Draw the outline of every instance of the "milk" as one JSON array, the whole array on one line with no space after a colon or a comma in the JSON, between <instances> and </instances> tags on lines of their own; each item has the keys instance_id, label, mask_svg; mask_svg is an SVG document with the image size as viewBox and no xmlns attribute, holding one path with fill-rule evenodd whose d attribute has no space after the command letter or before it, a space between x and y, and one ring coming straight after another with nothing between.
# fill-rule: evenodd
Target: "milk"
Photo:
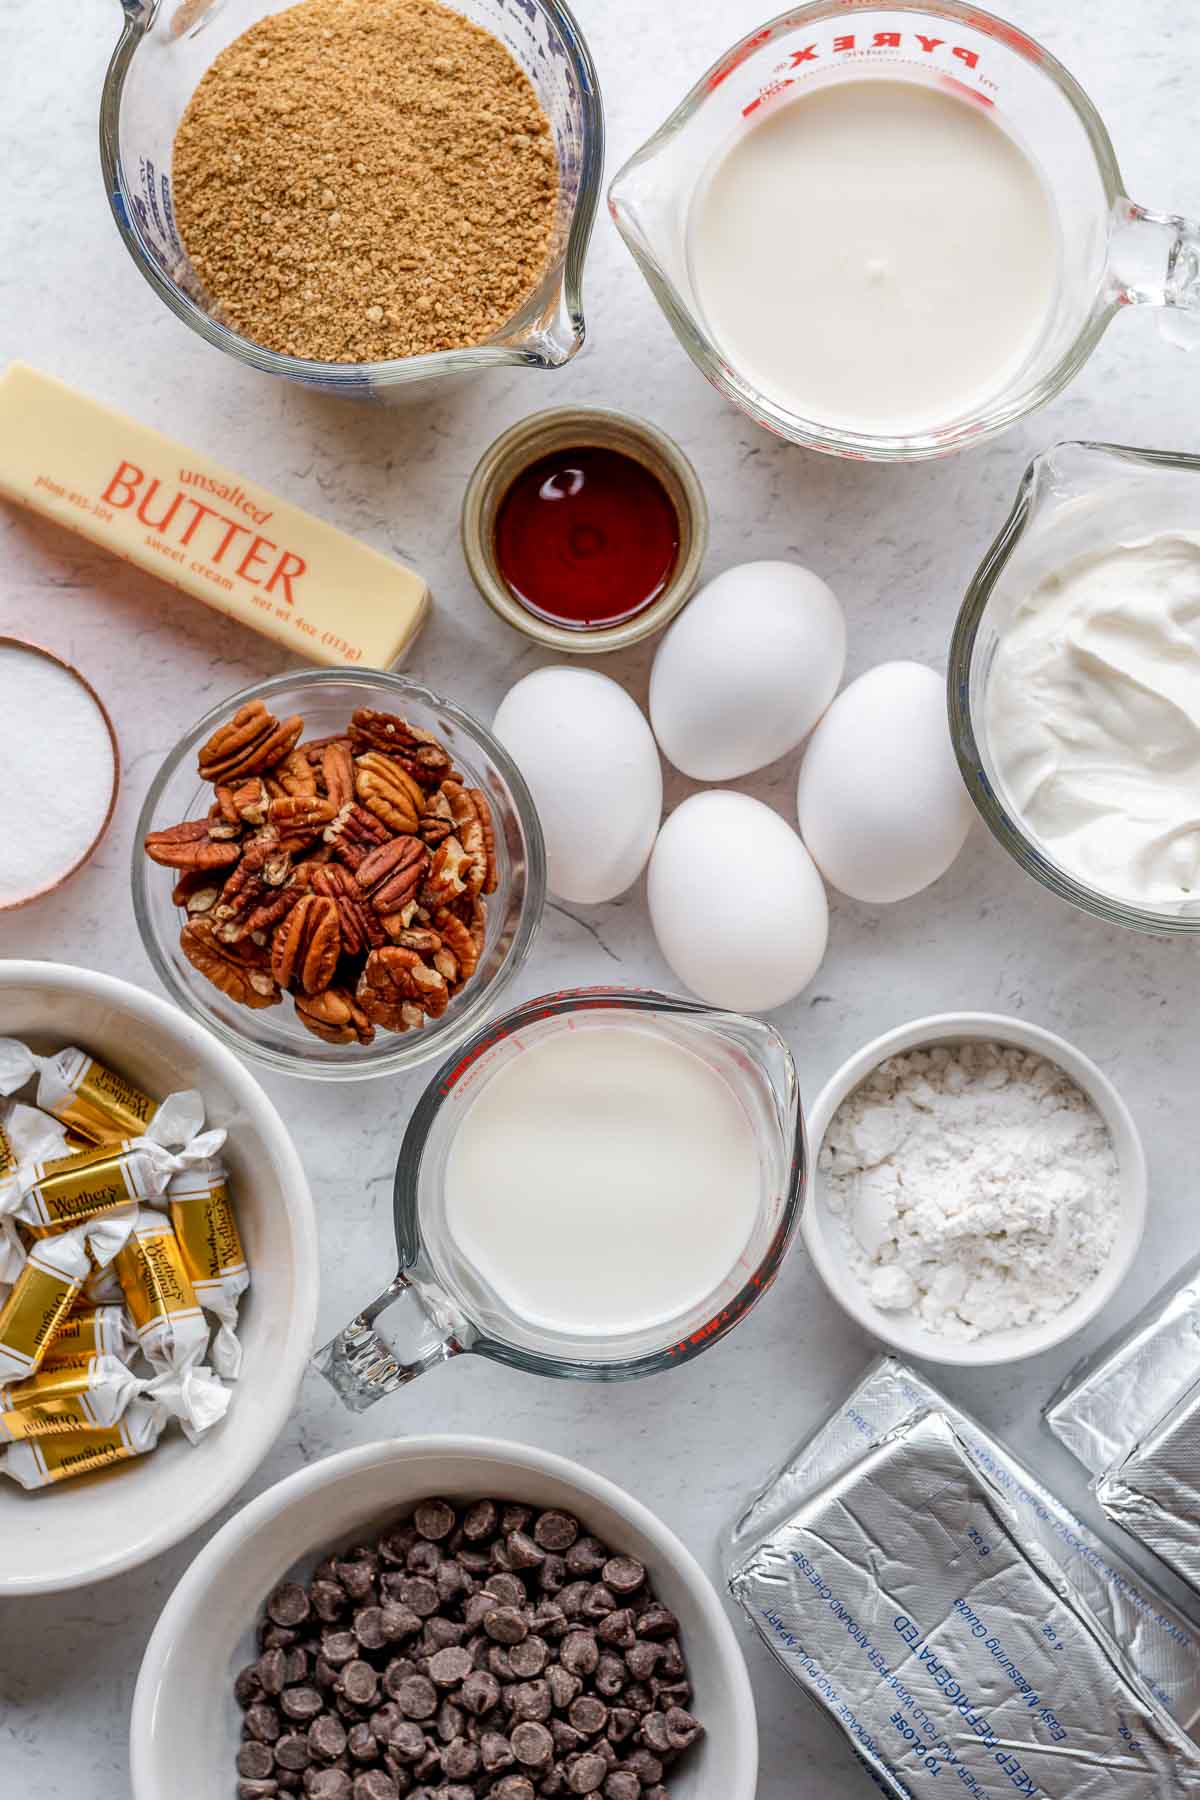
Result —
<instances>
[{"instance_id":1,"label":"milk","mask_svg":"<svg viewBox=\"0 0 1200 1800\"><path fill-rule=\"evenodd\" d=\"M700 308L719 351L742 377L780 407L817 423L859 433L905 435L928 431L974 412L1003 391L1029 358L1049 320L1058 285L1058 235L1052 200L1037 167L983 104L916 81L863 77L768 103L762 118L717 157L693 199L688 228L689 260Z\"/></svg>"},{"instance_id":2,"label":"milk","mask_svg":"<svg viewBox=\"0 0 1200 1800\"><path fill-rule=\"evenodd\" d=\"M530 1326L577 1336L617 1336L667 1324L710 1300L740 1260L756 1221L763 1179L751 1123L733 1088L708 1063L673 1040L631 1024L602 1024L562 1031L528 1045L499 1068L471 1102L451 1142L444 1180L446 1223L461 1255L483 1275L503 1303Z\"/></svg>"}]
</instances>

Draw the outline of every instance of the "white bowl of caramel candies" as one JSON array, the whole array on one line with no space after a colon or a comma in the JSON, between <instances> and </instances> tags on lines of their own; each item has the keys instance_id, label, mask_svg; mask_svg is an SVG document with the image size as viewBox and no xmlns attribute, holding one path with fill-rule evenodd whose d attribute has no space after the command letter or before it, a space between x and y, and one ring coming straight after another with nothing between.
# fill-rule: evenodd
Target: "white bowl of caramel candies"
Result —
<instances>
[{"instance_id":1,"label":"white bowl of caramel candies","mask_svg":"<svg viewBox=\"0 0 1200 1800\"><path fill-rule=\"evenodd\" d=\"M19 1040L39 1055L72 1044L155 1100L188 1088L203 1096L207 1125L227 1130L221 1151L251 1279L237 1313L241 1360L226 1415L193 1446L177 1429L163 1432L150 1453L117 1459L104 1468L28 1490L16 1480L0 1479L0 1596L14 1596L83 1587L146 1562L203 1525L243 1487L270 1449L294 1403L314 1332L319 1277L314 1208L305 1175L284 1125L259 1084L231 1052L169 1003L119 979L68 965L16 960L0 963L0 1037Z\"/></svg>"},{"instance_id":2,"label":"white bowl of caramel candies","mask_svg":"<svg viewBox=\"0 0 1200 1800\"><path fill-rule=\"evenodd\" d=\"M356 1447L300 1470L250 1502L205 1546L171 1595L147 1647L132 1708L131 1753L134 1800L165 1800L187 1768L189 1800L264 1800L295 1791L321 1800L536 1799L590 1794L613 1800L753 1800L757 1778L757 1724L744 1658L715 1590L684 1545L637 1500L582 1466L534 1448L482 1438L426 1437Z\"/></svg>"}]
</instances>

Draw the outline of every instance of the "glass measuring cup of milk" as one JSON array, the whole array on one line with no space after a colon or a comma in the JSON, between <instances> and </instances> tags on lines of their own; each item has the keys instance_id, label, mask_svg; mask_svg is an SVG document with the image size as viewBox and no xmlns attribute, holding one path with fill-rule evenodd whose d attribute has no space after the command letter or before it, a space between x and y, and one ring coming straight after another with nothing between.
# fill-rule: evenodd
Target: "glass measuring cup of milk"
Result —
<instances>
[{"instance_id":1,"label":"glass measuring cup of milk","mask_svg":"<svg viewBox=\"0 0 1200 1800\"><path fill-rule=\"evenodd\" d=\"M814 0L747 35L711 69L613 181L608 198L616 223L683 346L716 387L756 421L792 441L833 454L886 461L928 458L983 441L1056 394L1074 376L1118 310L1138 304L1174 309L1177 342L1188 343L1200 305L1200 226L1129 201L1105 126L1081 87L1047 50L1013 26L958 0L880 6L864 0ZM918 126L927 133L929 186L909 188L895 166L896 201L873 238L870 157L881 141L877 116L885 101L910 118L892 119L902 149ZM789 289L758 280L757 252L787 259L819 230L819 257ZM808 391L788 380L787 361L811 347L823 378ZM946 255L938 286L923 286L919 253L929 243ZM892 378L929 403L889 414L887 389ZM872 286L895 337L895 352L871 326ZM847 405L830 404L831 384L841 380ZM962 384L950 381L948 363L963 357ZM738 278L743 279L744 317L738 321Z\"/></svg>"},{"instance_id":2,"label":"glass measuring cup of milk","mask_svg":"<svg viewBox=\"0 0 1200 1800\"><path fill-rule=\"evenodd\" d=\"M404 383L477 368L513 364L550 369L566 363L584 343L581 275L599 198L604 156L603 112L594 64L574 18L561 0L444 0L501 41L530 80L549 121L558 160L560 187L550 257L541 282L500 330L482 345L374 363L330 363L276 353L229 329L195 277L176 230L171 195L172 150L177 127L195 88L220 51L261 19L294 4L294 0L119 0L125 23L106 76L100 110L100 155L106 191L122 240L142 274L167 307L209 343L255 368L340 394L377 396Z\"/></svg>"},{"instance_id":3,"label":"glass measuring cup of milk","mask_svg":"<svg viewBox=\"0 0 1200 1800\"><path fill-rule=\"evenodd\" d=\"M408 1122L395 1175L393 1212L400 1265L395 1279L314 1358L348 1407L359 1411L452 1356L470 1351L533 1373L577 1379L621 1380L677 1366L725 1336L769 1287L797 1229L807 1185L806 1141L794 1065L783 1038L761 1021L660 994L589 988L534 999L483 1029L433 1077ZM569 1075L619 1084L623 1065L643 1104L641 1119L621 1113L628 1180L614 1182L603 1231L570 1212L570 1141L554 1145L539 1128L539 1158L527 1173L514 1167L532 1080L552 1119L570 1122ZM640 1182L689 1178L691 1151L717 1161L711 1192L680 1190L683 1220L663 1254L654 1219L638 1227ZM545 1239L530 1234L532 1191L543 1181ZM568 1160L561 1183L545 1157L558 1151ZM703 1142L681 1145L671 1129L681 1123Z\"/></svg>"}]
</instances>

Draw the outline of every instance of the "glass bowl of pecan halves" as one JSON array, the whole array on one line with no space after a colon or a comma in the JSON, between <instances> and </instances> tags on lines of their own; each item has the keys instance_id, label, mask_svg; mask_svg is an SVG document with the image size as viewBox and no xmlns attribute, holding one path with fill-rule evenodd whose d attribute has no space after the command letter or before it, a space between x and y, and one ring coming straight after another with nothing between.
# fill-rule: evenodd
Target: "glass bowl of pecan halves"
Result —
<instances>
[{"instance_id":1,"label":"glass bowl of pecan halves","mask_svg":"<svg viewBox=\"0 0 1200 1800\"><path fill-rule=\"evenodd\" d=\"M537 813L520 772L488 730L461 709L407 677L371 671L312 670L257 683L206 714L172 751L151 786L139 821L133 868L133 905L147 953L172 996L235 1049L278 1070L312 1078L357 1079L397 1072L447 1052L479 1027L526 958L545 904L545 855Z\"/></svg>"}]
</instances>

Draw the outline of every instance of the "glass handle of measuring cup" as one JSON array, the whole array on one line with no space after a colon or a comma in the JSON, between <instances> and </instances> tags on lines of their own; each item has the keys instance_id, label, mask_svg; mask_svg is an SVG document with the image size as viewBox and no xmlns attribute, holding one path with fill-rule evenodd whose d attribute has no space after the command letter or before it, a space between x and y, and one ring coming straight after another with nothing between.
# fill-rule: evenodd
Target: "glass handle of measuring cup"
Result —
<instances>
[{"instance_id":1,"label":"glass handle of measuring cup","mask_svg":"<svg viewBox=\"0 0 1200 1800\"><path fill-rule=\"evenodd\" d=\"M1156 212L1122 198L1115 208L1109 246L1109 275L1120 303L1163 308L1161 327L1165 336L1180 348L1191 349L1200 344L1200 224L1177 214Z\"/></svg>"},{"instance_id":2,"label":"glass handle of measuring cup","mask_svg":"<svg viewBox=\"0 0 1200 1800\"><path fill-rule=\"evenodd\" d=\"M400 1271L389 1286L313 1356L313 1365L325 1376L350 1411L361 1412L431 1368L469 1349L471 1336L465 1321L455 1320L444 1296ZM406 1302L410 1321L416 1324L415 1341L404 1351L379 1322L384 1314Z\"/></svg>"}]
</instances>

